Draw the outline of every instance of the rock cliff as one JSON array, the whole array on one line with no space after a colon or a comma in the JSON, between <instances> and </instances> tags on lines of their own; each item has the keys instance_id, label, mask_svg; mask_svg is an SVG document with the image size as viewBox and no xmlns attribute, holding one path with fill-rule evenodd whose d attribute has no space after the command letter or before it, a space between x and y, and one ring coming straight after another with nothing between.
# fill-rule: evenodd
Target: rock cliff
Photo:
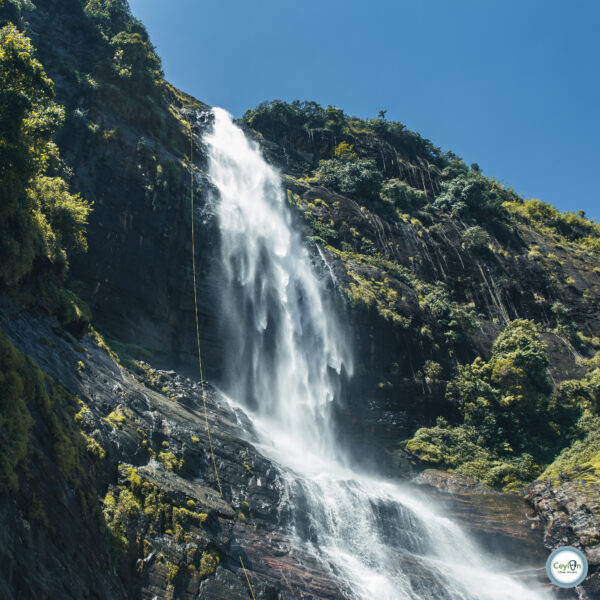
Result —
<instances>
[{"instance_id":1,"label":"rock cliff","mask_svg":"<svg viewBox=\"0 0 600 600\"><path fill-rule=\"evenodd\" d=\"M209 107L164 82L158 60L144 30L121 2L85 2L81 0L37 0L33 11L24 3L0 3L2 20L14 19L32 40L67 117L56 138L72 189L94 205L88 224L88 252L71 255L68 286L90 305L95 329L67 328L20 296L1 289L0 324L7 346L61 398L59 425L45 426L50 410L32 409L33 431L21 493L0 495L0 593L5 598L249 598L242 558L257 598L346 598L330 565L294 548L285 532L285 500L278 467L255 450L252 427L218 390L223 374L223 343L219 312L219 236L214 218L202 136L210 127ZM600 344L600 259L596 231L583 216L557 216L545 205L532 205L402 126L347 117L339 109L304 106L295 113L284 103L250 111L240 123L282 174L296 228L301 231L312 258L347 319L356 353L355 376L336 415L341 437L361 460L370 461L389 477L412 478L428 466L457 470L439 448L407 443L422 428L461 426L461 408L448 400L447 391L463 365L494 360L494 342L513 320L535 321L546 350L552 391L543 396L547 404L576 406L590 419L599 410L593 357ZM493 548L537 556L565 542L585 549L590 562L590 577L580 597L597 598L599 510L594 444L588 424L560 412L559 429L527 473L538 480L524 491L531 515L517 495L507 496L490 487L520 486L521 479L496 463L520 453L497 442L477 475L482 481L494 467L502 473L487 485L462 474L424 471L414 484L431 486L452 515ZM223 493L219 495L204 420L204 404L197 372L191 254L196 253L207 410ZM543 471L562 452L577 443L585 444L585 477L570 464L558 473ZM196 198L195 212L190 210L190 171ZM189 236L192 218L197 232L195 249ZM568 391L585 382L575 401ZM543 580L543 572L523 575Z\"/></svg>"}]
</instances>

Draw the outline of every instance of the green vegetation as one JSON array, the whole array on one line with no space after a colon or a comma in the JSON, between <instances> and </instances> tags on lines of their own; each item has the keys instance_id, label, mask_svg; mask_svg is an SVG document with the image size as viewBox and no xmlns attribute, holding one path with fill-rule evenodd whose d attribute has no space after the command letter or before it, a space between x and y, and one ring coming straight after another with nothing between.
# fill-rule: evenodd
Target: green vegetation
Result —
<instances>
[{"instance_id":1,"label":"green vegetation","mask_svg":"<svg viewBox=\"0 0 600 600\"><path fill-rule=\"evenodd\" d=\"M442 328L447 343L452 347L457 344L464 343L468 341L468 335L474 333L477 329L478 323L477 318L473 310L460 304L453 300L451 294L446 285L439 283L433 285L417 282L415 288L420 294L420 305L431 314Z\"/></svg>"},{"instance_id":2,"label":"green vegetation","mask_svg":"<svg viewBox=\"0 0 600 600\"><path fill-rule=\"evenodd\" d=\"M126 0L87 0L84 10L86 14L96 26L102 37L109 45L112 54L111 73L108 78L118 81L124 88L136 94L151 94L162 85L163 77L161 63L148 37L146 30L139 21L132 16Z\"/></svg>"},{"instance_id":3,"label":"green vegetation","mask_svg":"<svg viewBox=\"0 0 600 600\"><path fill-rule=\"evenodd\" d=\"M554 479L560 476L598 483L600 476L599 462L600 454L600 352L594 358L586 361L587 373L582 379L564 381L557 385L550 402L549 409L555 424L556 433L565 439L565 448L545 470L539 477Z\"/></svg>"},{"instance_id":4,"label":"green vegetation","mask_svg":"<svg viewBox=\"0 0 600 600\"><path fill-rule=\"evenodd\" d=\"M0 29L0 285L14 288L28 278L52 277L56 282L63 279L68 265L67 251L71 249L86 250L85 230L91 206L80 198L69 193L67 184L58 174L61 168L58 150L51 140L64 118L64 110L54 102L53 84L35 58L31 41L10 24Z\"/></svg>"},{"instance_id":5,"label":"green vegetation","mask_svg":"<svg viewBox=\"0 0 600 600\"><path fill-rule=\"evenodd\" d=\"M600 254L600 224L586 218L583 210L577 213L569 212L562 213L552 206L538 199L525 200L515 197L504 203L504 208L508 211L518 220L534 228L549 237L597 255Z\"/></svg>"},{"instance_id":6,"label":"green vegetation","mask_svg":"<svg viewBox=\"0 0 600 600\"><path fill-rule=\"evenodd\" d=\"M254 109L246 111L243 121L269 139L302 150L313 150L320 145L323 155L329 153L330 158L334 153L334 148L342 141L351 146L357 138L364 136L379 137L408 158L425 157L432 163L442 167L449 161L436 146L416 133L408 130L402 123L389 121L381 118L366 120L348 116L341 109L331 106L325 108L315 102L302 102L297 100L290 103L279 100L261 103Z\"/></svg>"},{"instance_id":7,"label":"green vegetation","mask_svg":"<svg viewBox=\"0 0 600 600\"><path fill-rule=\"evenodd\" d=\"M41 471L64 479L64 485L69 487L81 498L80 509L84 515L94 506L87 500L94 496L88 452L100 458L105 453L98 443L81 432L76 415L78 407L76 399L44 373L32 359L21 354L0 331L0 488L4 494L8 493L16 497L32 518L43 523L47 527L55 527L51 506L46 507L43 500L39 496L38 483L33 475Z\"/></svg>"},{"instance_id":8,"label":"green vegetation","mask_svg":"<svg viewBox=\"0 0 600 600\"><path fill-rule=\"evenodd\" d=\"M220 557L218 553L214 550L208 550L203 553L200 562L200 566L199 573L202 578L206 578L214 573L220 561Z\"/></svg>"},{"instance_id":9,"label":"green vegetation","mask_svg":"<svg viewBox=\"0 0 600 600\"><path fill-rule=\"evenodd\" d=\"M167 579L169 583L172 583L176 577L179 571L179 566L173 562L169 562L168 565Z\"/></svg>"},{"instance_id":10,"label":"green vegetation","mask_svg":"<svg viewBox=\"0 0 600 600\"><path fill-rule=\"evenodd\" d=\"M103 501L103 513L110 537L113 556L116 562L122 566L125 555L130 552L132 556L145 555L153 545L147 537L163 533L173 537L175 542L183 542L189 529L202 527L209 515L202 513L178 505L175 499L159 489L156 485L144 479L135 468L122 465L119 468L121 483L110 488Z\"/></svg>"},{"instance_id":11,"label":"green vegetation","mask_svg":"<svg viewBox=\"0 0 600 600\"><path fill-rule=\"evenodd\" d=\"M10 492L16 492L19 487L18 471L25 466L28 453L30 433L33 423L33 419L27 405L27 398L32 404L37 392L27 372L29 365L24 357L20 355L4 336L0 334L0 487Z\"/></svg>"},{"instance_id":12,"label":"green vegetation","mask_svg":"<svg viewBox=\"0 0 600 600\"><path fill-rule=\"evenodd\" d=\"M427 202L427 194L420 190L416 189L399 179L395 178L391 178L384 182L381 191L381 199L386 203L393 207L398 211L398 215L404 213L412 213L425 206Z\"/></svg>"},{"instance_id":13,"label":"green vegetation","mask_svg":"<svg viewBox=\"0 0 600 600\"><path fill-rule=\"evenodd\" d=\"M315 181L336 191L354 198L367 199L378 197L382 181L382 176L373 160L365 159L358 159L351 157L345 156L341 158L337 158L322 161L314 176Z\"/></svg>"},{"instance_id":14,"label":"green vegetation","mask_svg":"<svg viewBox=\"0 0 600 600\"><path fill-rule=\"evenodd\" d=\"M122 407L118 407L106 416L104 420L110 424L114 429L121 429L126 422L126 416L121 408Z\"/></svg>"},{"instance_id":15,"label":"green vegetation","mask_svg":"<svg viewBox=\"0 0 600 600\"><path fill-rule=\"evenodd\" d=\"M487 222L495 220L506 220L507 215L502 203L502 197L510 195L496 183L477 172L470 172L443 182L442 187L442 192L435 200L432 205L433 209L445 212L455 217L461 217L465 219Z\"/></svg>"},{"instance_id":16,"label":"green vegetation","mask_svg":"<svg viewBox=\"0 0 600 600\"><path fill-rule=\"evenodd\" d=\"M398 292L391 288L388 278L384 278L382 282L375 279L367 279L355 272L350 272L351 276L354 280L346 291L347 296L352 306L359 306L367 309L373 306L379 315L396 325L407 328L410 324L410 318L404 317L400 315L396 312L396 307L398 296Z\"/></svg>"},{"instance_id":17,"label":"green vegetation","mask_svg":"<svg viewBox=\"0 0 600 600\"><path fill-rule=\"evenodd\" d=\"M161 451L158 455L157 459L159 463L163 465L166 469L171 471L182 472L184 468L184 463L183 459L178 459L176 455L171 452Z\"/></svg>"},{"instance_id":18,"label":"green vegetation","mask_svg":"<svg viewBox=\"0 0 600 600\"><path fill-rule=\"evenodd\" d=\"M481 253L487 251L491 242L488 232L480 226L474 226L465 230L462 236L462 244L469 251Z\"/></svg>"},{"instance_id":19,"label":"green vegetation","mask_svg":"<svg viewBox=\"0 0 600 600\"><path fill-rule=\"evenodd\" d=\"M459 414L459 422L452 426L441 418L435 427L420 429L406 444L407 449L427 463L473 476L489 484L509 491L516 490L535 477L555 478L562 472L574 472L580 467L590 476L594 475L600 447L597 433L600 422L600 358L588 361L588 373L583 379L562 381L553 390L547 375L548 360L544 344L539 337L539 329L532 321L518 320L510 323L494 343L490 360L486 362L479 357L471 364L458 367L458 375L448 384L446 398Z\"/></svg>"},{"instance_id":20,"label":"green vegetation","mask_svg":"<svg viewBox=\"0 0 600 600\"><path fill-rule=\"evenodd\" d=\"M91 206L78 195L72 195L64 178L65 169L52 139L64 119L64 110L54 102L54 86L35 57L31 42L11 23L0 29L0 288L20 295L20 299L36 304L57 317L75 335L82 333L91 317L88 307L63 285L68 266L68 251L86 251L87 244L85 233Z\"/></svg>"}]
</instances>

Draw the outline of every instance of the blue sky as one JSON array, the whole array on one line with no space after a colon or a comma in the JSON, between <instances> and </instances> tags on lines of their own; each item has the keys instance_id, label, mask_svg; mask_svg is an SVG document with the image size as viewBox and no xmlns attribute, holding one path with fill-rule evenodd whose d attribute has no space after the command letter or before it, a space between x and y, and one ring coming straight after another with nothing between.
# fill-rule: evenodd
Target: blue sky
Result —
<instances>
[{"instance_id":1,"label":"blue sky","mask_svg":"<svg viewBox=\"0 0 600 600\"><path fill-rule=\"evenodd\" d=\"M600 157L600 4L597 0L362 0L169 0L129 0L134 14L144 22L162 59L167 78L179 88L212 105L221 106L237 116L262 101L274 98L312 100L341 107L348 113L370 119L386 108L388 120L399 120L443 148L460 154L467 163L478 162L484 173L510 185L526 197L538 197L564 210L582 210L600 222L600 196L597 185Z\"/></svg>"}]
</instances>

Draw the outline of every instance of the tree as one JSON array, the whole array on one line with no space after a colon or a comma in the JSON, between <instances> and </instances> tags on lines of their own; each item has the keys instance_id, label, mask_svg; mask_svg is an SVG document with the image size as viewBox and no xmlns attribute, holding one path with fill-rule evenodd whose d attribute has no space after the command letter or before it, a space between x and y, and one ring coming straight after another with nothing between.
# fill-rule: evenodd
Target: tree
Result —
<instances>
[{"instance_id":1,"label":"tree","mask_svg":"<svg viewBox=\"0 0 600 600\"><path fill-rule=\"evenodd\" d=\"M85 249L85 229L91 206L79 197L69 194L66 182L59 177L49 177L47 173L59 164L58 151L52 140L64 117L64 110L54 102L53 84L35 58L30 40L10 24L0 29L0 284L16 286L36 268L45 273L53 273L59 280L65 275L67 264L66 250L70 248Z\"/></svg>"},{"instance_id":2,"label":"tree","mask_svg":"<svg viewBox=\"0 0 600 600\"><path fill-rule=\"evenodd\" d=\"M505 216L505 211L502 205L500 196L490 180L476 172L472 171L458 176L450 181L443 183L443 190L433 204L434 208L456 215L465 215L476 219L487 220Z\"/></svg>"},{"instance_id":3,"label":"tree","mask_svg":"<svg viewBox=\"0 0 600 600\"><path fill-rule=\"evenodd\" d=\"M473 226L464 231L462 235L462 242L465 248L468 250L481 253L487 250L490 243L490 237L486 230L479 226Z\"/></svg>"},{"instance_id":4,"label":"tree","mask_svg":"<svg viewBox=\"0 0 600 600\"><path fill-rule=\"evenodd\" d=\"M544 342L540 339L538 326L532 321L520 319L510 323L494 342L491 359L486 363L480 356L472 364L459 367L458 375L448 386L447 396L449 401L457 406L465 424L476 427L489 446L505 446L519 452L528 450L534 453L538 448L537 434L543 435L547 433L546 420L549 399L552 388L548 378L547 370L549 363Z\"/></svg>"},{"instance_id":5,"label":"tree","mask_svg":"<svg viewBox=\"0 0 600 600\"><path fill-rule=\"evenodd\" d=\"M393 178L384 182L381 192L381 197L383 201L395 207L404 212L410 212L417 208L422 208L427 201L427 193L412 187L399 179Z\"/></svg>"},{"instance_id":6,"label":"tree","mask_svg":"<svg viewBox=\"0 0 600 600\"><path fill-rule=\"evenodd\" d=\"M321 161L319 168L315 171L315 177L317 181L339 192L356 198L369 199L377 198L382 184L382 175L374 161L367 159L361 159L351 160L337 158L329 160Z\"/></svg>"},{"instance_id":7,"label":"tree","mask_svg":"<svg viewBox=\"0 0 600 600\"><path fill-rule=\"evenodd\" d=\"M572 400L566 407L561 400L571 388L564 387L554 401L550 402L552 389L547 376L548 357L536 323L526 320L515 320L508 325L495 341L489 362L478 356L472 364L459 366L457 375L448 383L446 397L459 416L454 426L439 418L436 427L420 428L406 444L406 448L428 463L475 477L491 485L514 491L541 472L543 463L549 463L561 446L560 431L551 419L568 416L570 430L581 414L581 408L576 406L578 400ZM588 405L592 405L597 397L596 388L590 384L587 389ZM580 386L571 395L584 394Z\"/></svg>"}]
</instances>

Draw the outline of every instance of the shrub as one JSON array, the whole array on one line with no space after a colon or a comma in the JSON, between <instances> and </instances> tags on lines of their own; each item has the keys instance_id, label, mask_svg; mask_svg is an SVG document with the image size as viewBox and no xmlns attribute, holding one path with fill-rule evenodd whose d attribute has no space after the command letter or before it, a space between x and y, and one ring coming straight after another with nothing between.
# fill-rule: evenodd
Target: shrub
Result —
<instances>
[{"instance_id":1,"label":"shrub","mask_svg":"<svg viewBox=\"0 0 600 600\"><path fill-rule=\"evenodd\" d=\"M452 300L451 296L445 285L441 283L433 285L421 285L425 293L421 301L422 307L426 309L437 321L442 327L446 340L451 346L465 342L468 336L477 330L478 322L475 313L470 309L464 307Z\"/></svg>"},{"instance_id":2,"label":"shrub","mask_svg":"<svg viewBox=\"0 0 600 600\"><path fill-rule=\"evenodd\" d=\"M85 232L90 206L79 197L70 194L66 183L59 177L48 177L47 172L51 165L59 164L57 150L51 139L64 118L64 111L54 101L53 83L45 74L40 63L35 59L31 42L11 24L0 29L0 135L2 139L0 146L0 283L15 288L35 270L37 275L50 274L59 280L65 276L67 265L67 249L86 250Z\"/></svg>"},{"instance_id":3,"label":"shrub","mask_svg":"<svg viewBox=\"0 0 600 600\"><path fill-rule=\"evenodd\" d=\"M381 197L383 201L393 206L402 212L411 212L416 209L424 206L427 201L427 194L421 190L417 190L401 180L393 178L386 181L383 185L381 191Z\"/></svg>"},{"instance_id":4,"label":"shrub","mask_svg":"<svg viewBox=\"0 0 600 600\"><path fill-rule=\"evenodd\" d=\"M160 61L146 35L139 32L121 31L110 40L110 45L114 52L112 66L115 74L122 82L127 83L126 87L140 94L150 94L155 87L161 84L163 75Z\"/></svg>"},{"instance_id":5,"label":"shrub","mask_svg":"<svg viewBox=\"0 0 600 600\"><path fill-rule=\"evenodd\" d=\"M167 470L174 471L181 471L183 467L183 459L178 459L174 453L170 452L160 451L157 458L159 463L163 465Z\"/></svg>"},{"instance_id":6,"label":"shrub","mask_svg":"<svg viewBox=\"0 0 600 600\"><path fill-rule=\"evenodd\" d=\"M555 317L556 321L556 327L555 332L560 335L561 335L576 347L581 346L581 340L578 335L576 326L574 322L571 318L571 312L564 304L559 301L555 301L551 306L551 310Z\"/></svg>"},{"instance_id":7,"label":"shrub","mask_svg":"<svg viewBox=\"0 0 600 600\"><path fill-rule=\"evenodd\" d=\"M315 180L323 185L327 186L341 193L355 198L372 199L378 197L382 182L382 176L375 162L369 159L349 160L336 158L329 160L321 161L319 168L315 172Z\"/></svg>"},{"instance_id":8,"label":"shrub","mask_svg":"<svg viewBox=\"0 0 600 600\"><path fill-rule=\"evenodd\" d=\"M460 175L456 178L442 184L442 192L433 203L433 208L449 213L454 216L469 217L473 219L489 220L495 218L505 218L507 214L501 203L501 197L496 187L490 180L476 172L469 172L468 174Z\"/></svg>"},{"instance_id":9,"label":"shrub","mask_svg":"<svg viewBox=\"0 0 600 600\"><path fill-rule=\"evenodd\" d=\"M443 378L444 371L442 366L437 362L431 360L427 360L424 364L421 370L421 375L427 383L433 383L438 381Z\"/></svg>"},{"instance_id":10,"label":"shrub","mask_svg":"<svg viewBox=\"0 0 600 600\"><path fill-rule=\"evenodd\" d=\"M464 231L462 235L462 243L465 249L478 253L485 252L488 248L491 240L489 235L486 230L479 226L473 226Z\"/></svg>"},{"instance_id":11,"label":"shrub","mask_svg":"<svg viewBox=\"0 0 600 600\"><path fill-rule=\"evenodd\" d=\"M351 273L351 276L354 280L345 291L351 305L367 310L373 307L381 317L393 324L406 329L410 324L410 317L401 316L397 311L398 292L391 286L388 277L382 280L370 279L363 277L357 273Z\"/></svg>"},{"instance_id":12,"label":"shrub","mask_svg":"<svg viewBox=\"0 0 600 600\"><path fill-rule=\"evenodd\" d=\"M493 344L490 360L486 362L479 356L472 364L459 366L457 375L448 383L446 398L457 409L461 422L453 426L443 422L432 428L421 428L406 444L407 449L426 462L473 476L491 485L512 491L539 473L542 465L550 460L561 443L560 433L551 419L561 411L576 413L555 399L556 409L550 401L551 387L547 374L548 360L545 346L539 335L539 329L532 321L517 320L510 323ZM571 424L578 418L578 414L571 414Z\"/></svg>"},{"instance_id":13,"label":"shrub","mask_svg":"<svg viewBox=\"0 0 600 600\"><path fill-rule=\"evenodd\" d=\"M334 157L343 160L353 160L358 159L358 156L354 150L353 146L344 141L338 144L334 150Z\"/></svg>"}]
</instances>

